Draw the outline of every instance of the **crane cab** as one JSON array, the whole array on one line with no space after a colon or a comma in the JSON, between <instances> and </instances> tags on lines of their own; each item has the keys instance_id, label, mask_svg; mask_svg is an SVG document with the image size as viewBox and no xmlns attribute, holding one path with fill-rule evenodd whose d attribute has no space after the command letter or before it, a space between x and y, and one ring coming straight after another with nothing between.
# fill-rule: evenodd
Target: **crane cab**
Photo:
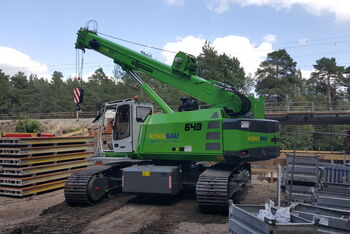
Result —
<instances>
[{"instance_id":1,"label":"crane cab","mask_svg":"<svg viewBox=\"0 0 350 234\"><path fill-rule=\"evenodd\" d=\"M109 152L120 153L132 153L136 150L140 128L148 116L153 113L153 105L149 103L140 102L136 99L127 99L105 103L102 111L103 115L100 121L100 137L99 135L100 143L100 151L108 154ZM108 134L103 132L108 129Z\"/></svg>"}]
</instances>

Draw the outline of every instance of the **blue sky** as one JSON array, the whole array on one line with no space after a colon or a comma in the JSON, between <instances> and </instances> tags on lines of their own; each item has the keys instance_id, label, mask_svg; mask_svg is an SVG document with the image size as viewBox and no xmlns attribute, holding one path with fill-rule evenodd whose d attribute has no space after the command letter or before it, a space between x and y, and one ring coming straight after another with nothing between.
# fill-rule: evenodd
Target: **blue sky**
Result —
<instances>
[{"instance_id":1,"label":"blue sky","mask_svg":"<svg viewBox=\"0 0 350 234\"><path fill-rule=\"evenodd\" d=\"M98 31L120 38L174 51L182 50L195 55L199 54L203 42L209 39L219 52L238 57L247 73L254 73L259 63L266 58L266 54L280 48L286 48L287 51L298 64L298 68L304 71L304 76L308 76L316 60L322 57L336 57L338 65L350 66L350 1L344 0L321 1L317 0L130 0L126 1L60 0L53 1L35 0L14 0L2 2L0 10L0 69L11 75L19 71L38 74L38 76L50 77L54 70L62 71L65 77L73 76L75 72L75 52L74 45L77 30L92 18L98 22ZM84 56L84 73L86 77L99 67L103 67L107 74L111 74L113 69L113 61L93 51L87 51ZM116 42L138 51L144 50L150 53L157 59L171 64L173 54L166 53L116 41Z\"/></svg>"}]
</instances>

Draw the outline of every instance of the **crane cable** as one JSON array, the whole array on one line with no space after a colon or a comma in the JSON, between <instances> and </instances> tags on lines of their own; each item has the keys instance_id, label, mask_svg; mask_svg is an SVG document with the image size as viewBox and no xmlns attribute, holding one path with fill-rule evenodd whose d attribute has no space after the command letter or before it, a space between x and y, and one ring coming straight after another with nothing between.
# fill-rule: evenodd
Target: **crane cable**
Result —
<instances>
[{"instance_id":1,"label":"crane cable","mask_svg":"<svg viewBox=\"0 0 350 234\"><path fill-rule=\"evenodd\" d=\"M79 88L82 88L82 78L83 74L84 58L84 52L81 53L81 57L80 54L80 50L78 49L76 49L76 75L77 85L81 87Z\"/></svg>"},{"instance_id":2,"label":"crane cable","mask_svg":"<svg viewBox=\"0 0 350 234\"><path fill-rule=\"evenodd\" d=\"M122 41L128 43L141 46L148 48L149 48L161 51L172 53L176 54L177 52L169 50L163 49L157 47L151 46L144 44L136 42L131 41L116 37L106 34L102 33L103 32L98 32L98 34L108 37L112 38L116 40Z\"/></svg>"}]
</instances>

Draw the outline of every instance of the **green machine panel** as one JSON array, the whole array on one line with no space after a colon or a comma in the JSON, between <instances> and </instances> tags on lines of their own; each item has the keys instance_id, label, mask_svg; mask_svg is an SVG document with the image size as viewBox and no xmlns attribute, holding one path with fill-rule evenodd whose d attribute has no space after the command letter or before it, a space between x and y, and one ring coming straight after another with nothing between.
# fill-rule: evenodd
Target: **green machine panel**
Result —
<instances>
[{"instance_id":1,"label":"green machine panel","mask_svg":"<svg viewBox=\"0 0 350 234\"><path fill-rule=\"evenodd\" d=\"M141 130L141 138L138 152L143 158L172 160L215 161L224 161L223 156L222 119L220 109L205 109L207 110L202 110L154 115L151 117L147 124L144 125Z\"/></svg>"}]
</instances>

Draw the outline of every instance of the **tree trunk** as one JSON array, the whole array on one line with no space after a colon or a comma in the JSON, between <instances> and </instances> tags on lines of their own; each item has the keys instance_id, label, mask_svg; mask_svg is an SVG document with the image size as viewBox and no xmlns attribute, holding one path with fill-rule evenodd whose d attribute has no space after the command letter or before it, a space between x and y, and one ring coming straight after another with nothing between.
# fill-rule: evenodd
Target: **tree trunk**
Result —
<instances>
[{"instance_id":1,"label":"tree trunk","mask_svg":"<svg viewBox=\"0 0 350 234\"><path fill-rule=\"evenodd\" d=\"M332 110L332 106L331 93L330 78L329 74L327 77L327 92L328 108L330 110Z\"/></svg>"}]
</instances>

